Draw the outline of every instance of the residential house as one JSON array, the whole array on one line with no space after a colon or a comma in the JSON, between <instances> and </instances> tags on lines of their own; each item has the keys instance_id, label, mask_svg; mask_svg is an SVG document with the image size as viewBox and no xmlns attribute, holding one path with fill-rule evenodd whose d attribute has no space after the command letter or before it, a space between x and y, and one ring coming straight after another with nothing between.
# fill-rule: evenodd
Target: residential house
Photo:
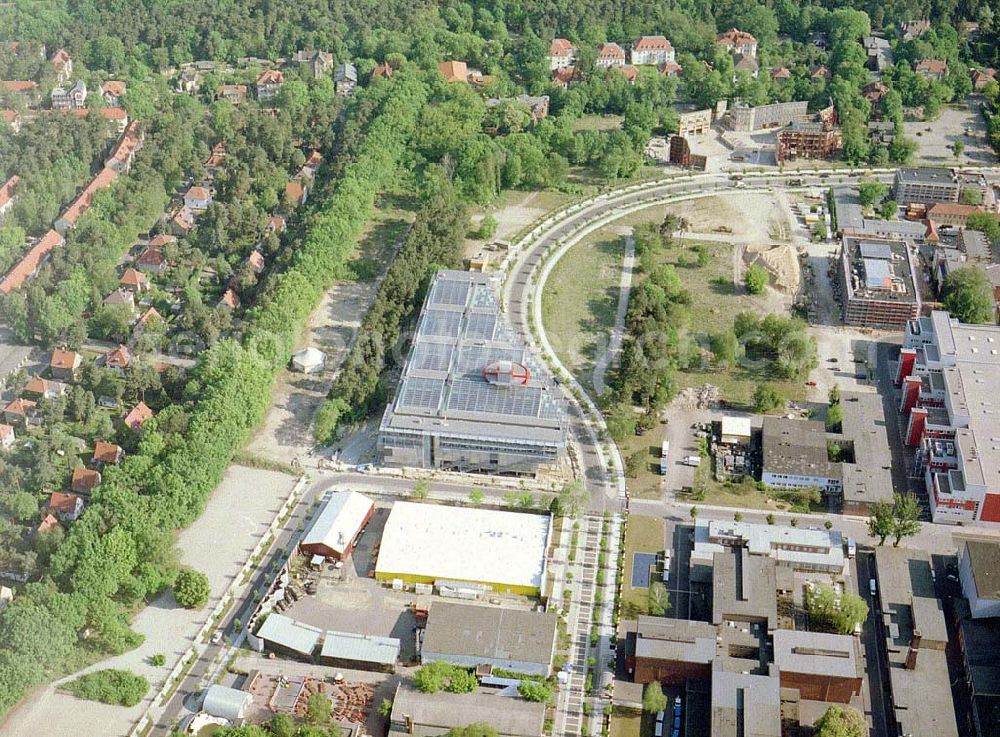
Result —
<instances>
[{"instance_id":1,"label":"residential house","mask_svg":"<svg viewBox=\"0 0 1000 737\"><path fill-rule=\"evenodd\" d=\"M259 274L262 273L265 267L265 259L262 253L257 250L253 250L247 259L247 263L255 274Z\"/></svg>"},{"instance_id":2,"label":"residential house","mask_svg":"<svg viewBox=\"0 0 1000 737\"><path fill-rule=\"evenodd\" d=\"M306 203L308 195L308 190L303 180L292 180L287 183L285 189L285 194L286 202L294 209Z\"/></svg>"},{"instance_id":3,"label":"residential house","mask_svg":"<svg viewBox=\"0 0 1000 737\"><path fill-rule=\"evenodd\" d=\"M350 94L356 86L358 82L358 73L356 68L351 62L347 62L338 66L334 72L334 80L336 93L342 96L346 96Z\"/></svg>"},{"instance_id":4,"label":"residential house","mask_svg":"<svg viewBox=\"0 0 1000 737\"><path fill-rule=\"evenodd\" d=\"M936 202L929 205L926 211L926 218L940 226L944 225L964 228L969 216L984 212L984 207L951 202Z\"/></svg>"},{"instance_id":5,"label":"residential house","mask_svg":"<svg viewBox=\"0 0 1000 737\"><path fill-rule=\"evenodd\" d=\"M137 320L133 329L133 336L136 337L141 334L151 323L155 323L163 320L162 315L153 307L149 307Z\"/></svg>"},{"instance_id":6,"label":"residential house","mask_svg":"<svg viewBox=\"0 0 1000 737\"><path fill-rule=\"evenodd\" d=\"M285 218L280 215L272 215L265 230L269 233L275 233L280 234L284 232L287 226Z\"/></svg>"},{"instance_id":7,"label":"residential house","mask_svg":"<svg viewBox=\"0 0 1000 737\"><path fill-rule=\"evenodd\" d=\"M759 73L759 64L754 56L738 54L734 56L734 83L739 73L747 73L756 78Z\"/></svg>"},{"instance_id":8,"label":"residential house","mask_svg":"<svg viewBox=\"0 0 1000 737\"><path fill-rule=\"evenodd\" d=\"M829 81L832 75L829 69L823 65L817 65L812 68L810 72L810 79L814 81L821 79Z\"/></svg>"},{"instance_id":9,"label":"residential house","mask_svg":"<svg viewBox=\"0 0 1000 737\"><path fill-rule=\"evenodd\" d=\"M0 188L0 223L13 207L16 197L16 191L20 178L18 175L12 175Z\"/></svg>"},{"instance_id":10,"label":"residential house","mask_svg":"<svg viewBox=\"0 0 1000 737\"><path fill-rule=\"evenodd\" d=\"M42 521L36 529L36 534L39 535L45 534L50 532L61 526L57 518L51 514L46 514Z\"/></svg>"},{"instance_id":11,"label":"residential house","mask_svg":"<svg viewBox=\"0 0 1000 737\"><path fill-rule=\"evenodd\" d=\"M25 427L34 419L37 403L31 400L20 398L15 398L4 407L4 416L6 423L16 427Z\"/></svg>"},{"instance_id":12,"label":"residential house","mask_svg":"<svg viewBox=\"0 0 1000 737\"><path fill-rule=\"evenodd\" d=\"M862 94L869 103L876 104L889 92L889 88L880 81L874 81L866 85L862 90Z\"/></svg>"},{"instance_id":13,"label":"residential house","mask_svg":"<svg viewBox=\"0 0 1000 737\"><path fill-rule=\"evenodd\" d=\"M125 109L120 107L106 107L98 110L99 115L107 120L111 121L115 124L115 128L118 135L124 134L127 128L129 121L128 115Z\"/></svg>"},{"instance_id":14,"label":"residential house","mask_svg":"<svg viewBox=\"0 0 1000 737\"><path fill-rule=\"evenodd\" d=\"M130 267L125 270L120 278L119 283L121 288L132 293L140 293L149 289L149 281L147 276L142 272Z\"/></svg>"},{"instance_id":15,"label":"residential house","mask_svg":"<svg viewBox=\"0 0 1000 737\"><path fill-rule=\"evenodd\" d=\"M323 160L323 155L316 149L311 150L300 171L300 175L304 175L310 179L314 177Z\"/></svg>"},{"instance_id":16,"label":"residential house","mask_svg":"<svg viewBox=\"0 0 1000 737\"><path fill-rule=\"evenodd\" d=\"M148 273L160 273L167 267L167 263L161 248L150 245L145 248L136 259L136 268L141 271Z\"/></svg>"},{"instance_id":17,"label":"residential house","mask_svg":"<svg viewBox=\"0 0 1000 737\"><path fill-rule=\"evenodd\" d=\"M970 71L973 87L977 91L981 91L991 82L996 80L996 70L992 68L978 69L973 67Z\"/></svg>"},{"instance_id":18,"label":"residential house","mask_svg":"<svg viewBox=\"0 0 1000 737\"><path fill-rule=\"evenodd\" d=\"M625 51L616 43L612 42L608 42L601 45L598 50L598 55L594 65L599 68L623 67L626 63L626 58Z\"/></svg>"},{"instance_id":19,"label":"residential house","mask_svg":"<svg viewBox=\"0 0 1000 737\"><path fill-rule=\"evenodd\" d=\"M380 79L388 79L392 77L394 71L391 65L387 62L376 64L371 74L371 80Z\"/></svg>"},{"instance_id":20,"label":"residential house","mask_svg":"<svg viewBox=\"0 0 1000 737\"><path fill-rule=\"evenodd\" d=\"M631 62L635 65L659 65L676 61L675 52L669 40L660 34L656 36L641 36L633 45L631 55Z\"/></svg>"},{"instance_id":21,"label":"residential house","mask_svg":"<svg viewBox=\"0 0 1000 737\"><path fill-rule=\"evenodd\" d=\"M866 51L867 57L866 65L869 70L876 72L882 72L889 67L893 65L894 60L889 41L883 38L875 36L866 36L863 40L863 45Z\"/></svg>"},{"instance_id":22,"label":"residential house","mask_svg":"<svg viewBox=\"0 0 1000 737\"><path fill-rule=\"evenodd\" d=\"M568 89L571 83L575 81L576 75L575 67L571 66L567 67L561 68L552 71L552 84L563 89Z\"/></svg>"},{"instance_id":23,"label":"residential house","mask_svg":"<svg viewBox=\"0 0 1000 737\"><path fill-rule=\"evenodd\" d=\"M225 307L231 310L237 310L240 306L240 299L236 292L231 288L227 288L223 295L218 302L218 306Z\"/></svg>"},{"instance_id":24,"label":"residential house","mask_svg":"<svg viewBox=\"0 0 1000 737\"><path fill-rule=\"evenodd\" d=\"M120 344L118 347L104 356L103 361L105 367L122 375L130 363L131 357L129 349L124 345Z\"/></svg>"},{"instance_id":25,"label":"residential house","mask_svg":"<svg viewBox=\"0 0 1000 737\"><path fill-rule=\"evenodd\" d=\"M258 101L264 104L270 104L277 95L284 82L284 75L280 70L274 69L266 69L260 73L255 82Z\"/></svg>"},{"instance_id":26,"label":"residential house","mask_svg":"<svg viewBox=\"0 0 1000 737\"><path fill-rule=\"evenodd\" d=\"M103 301L104 306L119 306L127 308L131 314L135 309L134 293L125 288L118 288L110 293Z\"/></svg>"},{"instance_id":27,"label":"residential house","mask_svg":"<svg viewBox=\"0 0 1000 737\"><path fill-rule=\"evenodd\" d=\"M195 223L195 214L189 207L181 206L172 217L169 224L172 231L176 236L186 236L194 229Z\"/></svg>"},{"instance_id":28,"label":"residential house","mask_svg":"<svg viewBox=\"0 0 1000 737\"><path fill-rule=\"evenodd\" d=\"M659 65L658 69L659 73L667 77L678 77L682 76L682 69L681 65L675 62L667 62Z\"/></svg>"},{"instance_id":29,"label":"residential house","mask_svg":"<svg viewBox=\"0 0 1000 737\"><path fill-rule=\"evenodd\" d=\"M55 222L54 229L63 235L76 224L79 220L92 206L94 197L101 191L111 186L117 180L119 173L113 169L105 167L91 180L83 190L71 203Z\"/></svg>"},{"instance_id":30,"label":"residential house","mask_svg":"<svg viewBox=\"0 0 1000 737\"><path fill-rule=\"evenodd\" d=\"M128 123L111 154L105 162L105 168L112 170L120 174L128 173L134 160L135 155L145 141L143 129L139 120L135 120Z\"/></svg>"},{"instance_id":31,"label":"residential house","mask_svg":"<svg viewBox=\"0 0 1000 737\"><path fill-rule=\"evenodd\" d=\"M162 249L169 244L177 243L177 237L170 234L161 233L152 237L149 241L149 247L156 249Z\"/></svg>"},{"instance_id":32,"label":"residential house","mask_svg":"<svg viewBox=\"0 0 1000 737\"><path fill-rule=\"evenodd\" d=\"M52 399L66 394L66 385L57 381L49 381L39 376L33 376L27 382L23 390L24 395L36 400L41 399Z\"/></svg>"},{"instance_id":33,"label":"residential house","mask_svg":"<svg viewBox=\"0 0 1000 737\"><path fill-rule=\"evenodd\" d=\"M934 59L922 59L915 62L914 67L914 71L926 79L937 81L941 81L947 76L948 68L946 61Z\"/></svg>"},{"instance_id":34,"label":"residential house","mask_svg":"<svg viewBox=\"0 0 1000 737\"><path fill-rule=\"evenodd\" d=\"M196 94L201 84L201 75L195 68L186 68L181 71L177 78L177 83L176 88L178 92L189 94Z\"/></svg>"},{"instance_id":35,"label":"residential house","mask_svg":"<svg viewBox=\"0 0 1000 737\"><path fill-rule=\"evenodd\" d=\"M14 427L9 424L0 424L0 446L4 449L9 449L16 443L16 437Z\"/></svg>"},{"instance_id":36,"label":"residential house","mask_svg":"<svg viewBox=\"0 0 1000 737\"><path fill-rule=\"evenodd\" d=\"M53 109L81 109L85 107L88 93L85 83L80 79L73 86L68 88L61 86L54 87L51 93L51 105Z\"/></svg>"},{"instance_id":37,"label":"residential house","mask_svg":"<svg viewBox=\"0 0 1000 737\"><path fill-rule=\"evenodd\" d=\"M729 52L734 55L741 55L747 57L756 58L758 45L757 39L752 34L741 31L735 28L731 28L717 36L716 42L724 45Z\"/></svg>"},{"instance_id":38,"label":"residential house","mask_svg":"<svg viewBox=\"0 0 1000 737\"><path fill-rule=\"evenodd\" d=\"M48 513L54 515L62 522L69 522L77 520L84 509L84 501L78 494L59 492L53 492L50 496L47 506Z\"/></svg>"},{"instance_id":39,"label":"residential house","mask_svg":"<svg viewBox=\"0 0 1000 737\"><path fill-rule=\"evenodd\" d=\"M134 432L138 432L141 428L143 424L154 416L152 410L143 402L141 401L129 411L123 419L124 425Z\"/></svg>"},{"instance_id":40,"label":"residential house","mask_svg":"<svg viewBox=\"0 0 1000 737\"><path fill-rule=\"evenodd\" d=\"M193 211L204 211L213 201L211 193L208 189L202 186L191 186L183 196L184 206Z\"/></svg>"},{"instance_id":41,"label":"residential house","mask_svg":"<svg viewBox=\"0 0 1000 737\"><path fill-rule=\"evenodd\" d=\"M638 77L638 68L632 65L627 65L619 67L613 67L624 76L630 85L634 85Z\"/></svg>"},{"instance_id":42,"label":"residential house","mask_svg":"<svg viewBox=\"0 0 1000 737\"><path fill-rule=\"evenodd\" d=\"M772 80L779 82L785 82L790 80L792 76L791 71L786 67L780 66L771 68L769 73Z\"/></svg>"},{"instance_id":43,"label":"residential house","mask_svg":"<svg viewBox=\"0 0 1000 737\"><path fill-rule=\"evenodd\" d=\"M17 111L10 109L0 109L0 121L10 126L15 133L20 132L21 120L21 116Z\"/></svg>"},{"instance_id":44,"label":"residential house","mask_svg":"<svg viewBox=\"0 0 1000 737\"><path fill-rule=\"evenodd\" d=\"M7 93L20 96L28 107L33 107L37 105L39 101L38 88L38 83L32 80L1 80L0 87Z\"/></svg>"},{"instance_id":45,"label":"residential house","mask_svg":"<svg viewBox=\"0 0 1000 737\"><path fill-rule=\"evenodd\" d=\"M92 458L91 464L100 467L107 465L117 465L124 458L124 452L122 448L116 444L100 440L95 443L95 447Z\"/></svg>"},{"instance_id":46,"label":"residential house","mask_svg":"<svg viewBox=\"0 0 1000 737\"><path fill-rule=\"evenodd\" d=\"M219 99L224 99L235 105L238 105L246 102L248 95L248 89L246 85L223 84L219 86L216 96Z\"/></svg>"},{"instance_id":47,"label":"residential house","mask_svg":"<svg viewBox=\"0 0 1000 737\"><path fill-rule=\"evenodd\" d=\"M55 230L50 230L42 238L38 240L0 282L0 293L7 294L19 288L27 280L33 277L48 259L51 251L65 242L63 236Z\"/></svg>"},{"instance_id":48,"label":"residential house","mask_svg":"<svg viewBox=\"0 0 1000 737\"><path fill-rule=\"evenodd\" d=\"M99 92L106 104L110 107L115 108L120 107L126 92L126 86L125 82L116 80L107 80L99 86Z\"/></svg>"},{"instance_id":49,"label":"residential house","mask_svg":"<svg viewBox=\"0 0 1000 737\"><path fill-rule=\"evenodd\" d=\"M576 62L577 49L570 41L564 38L556 38L551 41L550 47L549 58L551 71L572 67Z\"/></svg>"},{"instance_id":50,"label":"residential house","mask_svg":"<svg viewBox=\"0 0 1000 737\"><path fill-rule=\"evenodd\" d=\"M71 490L76 493L89 495L101 482L102 476L100 472L96 470L79 466L73 469L71 480Z\"/></svg>"},{"instance_id":51,"label":"residential house","mask_svg":"<svg viewBox=\"0 0 1000 737\"><path fill-rule=\"evenodd\" d=\"M931 22L925 18L921 20L912 20L901 23L900 31L903 41L910 41L921 37L931 30Z\"/></svg>"},{"instance_id":52,"label":"residential house","mask_svg":"<svg viewBox=\"0 0 1000 737\"><path fill-rule=\"evenodd\" d=\"M56 75L57 82L61 84L69 80L73 74L73 60L67 49L61 48L55 52L50 61Z\"/></svg>"},{"instance_id":53,"label":"residential house","mask_svg":"<svg viewBox=\"0 0 1000 737\"><path fill-rule=\"evenodd\" d=\"M464 82L468 81L469 72L465 61L450 60L438 63L438 71L444 78L446 82Z\"/></svg>"},{"instance_id":54,"label":"residential house","mask_svg":"<svg viewBox=\"0 0 1000 737\"><path fill-rule=\"evenodd\" d=\"M300 50L293 55L293 61L301 66L305 66L313 78L319 78L328 75L333 67L334 59L333 54L329 52L314 50Z\"/></svg>"}]
</instances>

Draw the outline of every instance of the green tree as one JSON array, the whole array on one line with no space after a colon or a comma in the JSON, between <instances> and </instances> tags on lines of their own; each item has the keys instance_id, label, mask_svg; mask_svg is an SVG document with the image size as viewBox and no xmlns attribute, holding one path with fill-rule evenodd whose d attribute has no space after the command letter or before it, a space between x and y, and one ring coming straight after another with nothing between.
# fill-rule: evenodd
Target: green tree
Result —
<instances>
[{"instance_id":1,"label":"green tree","mask_svg":"<svg viewBox=\"0 0 1000 737\"><path fill-rule=\"evenodd\" d=\"M748 293L758 295L763 293L769 281L769 275L766 269L759 264L755 263L748 268L745 277L745 285Z\"/></svg>"},{"instance_id":2,"label":"green tree","mask_svg":"<svg viewBox=\"0 0 1000 737\"><path fill-rule=\"evenodd\" d=\"M898 204L896 200L891 199L887 199L882 201L879 207L879 217L885 220L892 220L896 218L898 211Z\"/></svg>"},{"instance_id":3,"label":"green tree","mask_svg":"<svg viewBox=\"0 0 1000 737\"><path fill-rule=\"evenodd\" d=\"M652 581L647 590L647 602L649 614L656 616L664 616L671 607L669 599L669 595L665 585L660 581Z\"/></svg>"},{"instance_id":4,"label":"green tree","mask_svg":"<svg viewBox=\"0 0 1000 737\"><path fill-rule=\"evenodd\" d=\"M957 139L952 146L953 154L956 159L960 159L964 151L965 146L963 141Z\"/></svg>"},{"instance_id":5,"label":"green tree","mask_svg":"<svg viewBox=\"0 0 1000 737\"><path fill-rule=\"evenodd\" d=\"M210 593L210 586L208 578L204 573L190 568L185 568L178 573L173 589L176 600L182 606L189 609L201 608L207 603Z\"/></svg>"},{"instance_id":6,"label":"green tree","mask_svg":"<svg viewBox=\"0 0 1000 737\"><path fill-rule=\"evenodd\" d=\"M815 723L813 737L865 737L868 733L868 728L864 716L855 709L838 705L831 705Z\"/></svg>"},{"instance_id":7,"label":"green tree","mask_svg":"<svg viewBox=\"0 0 1000 737\"><path fill-rule=\"evenodd\" d=\"M446 737L498 737L496 730L491 726L485 723L472 723L464 727L459 727L453 728L445 733Z\"/></svg>"},{"instance_id":8,"label":"green tree","mask_svg":"<svg viewBox=\"0 0 1000 737\"><path fill-rule=\"evenodd\" d=\"M732 332L726 331L727 332L716 333L711 335L709 340L711 349L715 362L721 366L732 366L737 360L739 356L740 345L738 340Z\"/></svg>"},{"instance_id":9,"label":"green tree","mask_svg":"<svg viewBox=\"0 0 1000 737\"><path fill-rule=\"evenodd\" d=\"M317 692L309 695L306 700L305 707L305 721L311 725L323 725L327 724L331 721L332 703L331 699L325 694Z\"/></svg>"},{"instance_id":10,"label":"green tree","mask_svg":"<svg viewBox=\"0 0 1000 737\"><path fill-rule=\"evenodd\" d=\"M960 196L960 203L963 204L973 206L980 206L983 200L982 191L975 189L968 188L961 191Z\"/></svg>"},{"instance_id":11,"label":"green tree","mask_svg":"<svg viewBox=\"0 0 1000 737\"><path fill-rule=\"evenodd\" d=\"M839 403L829 406L826 417L826 428L828 432L841 432L843 420L843 406Z\"/></svg>"},{"instance_id":12,"label":"green tree","mask_svg":"<svg viewBox=\"0 0 1000 737\"><path fill-rule=\"evenodd\" d=\"M430 491L430 482L426 479L418 479L414 484L412 492L412 498L420 500L424 500L428 498Z\"/></svg>"},{"instance_id":13,"label":"green tree","mask_svg":"<svg viewBox=\"0 0 1000 737\"><path fill-rule=\"evenodd\" d=\"M498 225L496 218L492 214L488 213L483 216L477 232L477 238L483 240L487 240L491 238L495 235Z\"/></svg>"},{"instance_id":14,"label":"green tree","mask_svg":"<svg viewBox=\"0 0 1000 737\"><path fill-rule=\"evenodd\" d=\"M898 546L904 537L910 537L919 533L921 526L919 519L922 511L915 495L911 494L894 494L893 514L894 522L892 531L894 548Z\"/></svg>"},{"instance_id":15,"label":"green tree","mask_svg":"<svg viewBox=\"0 0 1000 737\"><path fill-rule=\"evenodd\" d=\"M590 502L590 496L582 482L578 481L572 481L564 484L559 491L557 497L558 508L560 513L564 516L572 518L577 518L588 509Z\"/></svg>"},{"instance_id":16,"label":"green tree","mask_svg":"<svg viewBox=\"0 0 1000 737\"><path fill-rule=\"evenodd\" d=\"M144 698L150 687L146 679L127 670L107 669L89 673L62 686L61 689L73 694L80 698L103 703L130 707L136 705Z\"/></svg>"},{"instance_id":17,"label":"green tree","mask_svg":"<svg viewBox=\"0 0 1000 737\"><path fill-rule=\"evenodd\" d=\"M943 285L943 304L948 311L962 322L973 324L985 324L994 322L995 305L992 286L986 274L979 268L972 266L965 266L950 272L945 278Z\"/></svg>"},{"instance_id":18,"label":"green tree","mask_svg":"<svg viewBox=\"0 0 1000 737\"><path fill-rule=\"evenodd\" d=\"M648 713L654 714L666 710L668 703L666 695L664 694L661 686L658 681L654 681L647 684L644 689L642 702L644 710Z\"/></svg>"},{"instance_id":19,"label":"green tree","mask_svg":"<svg viewBox=\"0 0 1000 737\"><path fill-rule=\"evenodd\" d=\"M471 504L477 505L481 504L484 500L485 496L482 490L478 488L473 488L469 494L469 500Z\"/></svg>"},{"instance_id":20,"label":"green tree","mask_svg":"<svg viewBox=\"0 0 1000 737\"><path fill-rule=\"evenodd\" d=\"M689 515L693 521L697 520L699 512L698 508L696 506L692 506L689 511Z\"/></svg>"},{"instance_id":21,"label":"green tree","mask_svg":"<svg viewBox=\"0 0 1000 737\"><path fill-rule=\"evenodd\" d=\"M644 465L646 456L646 450L640 449L627 455L625 459L625 473L627 477L633 479L637 478Z\"/></svg>"},{"instance_id":22,"label":"green tree","mask_svg":"<svg viewBox=\"0 0 1000 737\"><path fill-rule=\"evenodd\" d=\"M774 386L770 384L763 383L758 385L755 389L752 399L753 408L756 413L765 414L784 406L785 401L784 398Z\"/></svg>"},{"instance_id":23,"label":"green tree","mask_svg":"<svg viewBox=\"0 0 1000 737\"><path fill-rule=\"evenodd\" d=\"M528 680L522 680L518 687L519 695L523 698L528 701L547 703L551 701L553 695L550 687L542 681Z\"/></svg>"},{"instance_id":24,"label":"green tree","mask_svg":"<svg viewBox=\"0 0 1000 737\"><path fill-rule=\"evenodd\" d=\"M861 205L866 208L871 207L877 202L887 195L889 190L887 185L881 182L873 180L862 180L858 185L858 197Z\"/></svg>"},{"instance_id":25,"label":"green tree","mask_svg":"<svg viewBox=\"0 0 1000 737\"><path fill-rule=\"evenodd\" d=\"M872 510L867 523L869 535L878 539L878 546L884 545L886 539L893 534L895 527L893 512L893 506L884 502L878 502L873 505Z\"/></svg>"}]
</instances>

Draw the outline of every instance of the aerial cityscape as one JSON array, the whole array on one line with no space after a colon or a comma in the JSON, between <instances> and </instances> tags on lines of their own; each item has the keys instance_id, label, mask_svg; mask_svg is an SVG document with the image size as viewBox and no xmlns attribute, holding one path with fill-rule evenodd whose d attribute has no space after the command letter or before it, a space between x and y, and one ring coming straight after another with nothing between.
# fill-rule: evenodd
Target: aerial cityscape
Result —
<instances>
[{"instance_id":1,"label":"aerial cityscape","mask_svg":"<svg viewBox=\"0 0 1000 737\"><path fill-rule=\"evenodd\" d=\"M635 2L460 0L412 3L11 0L0 12L0 737L1000 737L1000 377L1000 12L991 2Z\"/></svg>"}]
</instances>

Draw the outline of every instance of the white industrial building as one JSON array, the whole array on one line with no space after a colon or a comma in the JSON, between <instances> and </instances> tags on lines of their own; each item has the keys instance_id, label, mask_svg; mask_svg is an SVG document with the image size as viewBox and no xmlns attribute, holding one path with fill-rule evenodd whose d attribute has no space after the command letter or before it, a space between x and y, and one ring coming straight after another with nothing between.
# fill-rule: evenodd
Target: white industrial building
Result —
<instances>
[{"instance_id":1,"label":"white industrial building","mask_svg":"<svg viewBox=\"0 0 1000 737\"><path fill-rule=\"evenodd\" d=\"M375 572L375 578L387 582L400 581L405 584L433 584L461 588L464 583L471 590L480 589L537 596L544 593L547 552L551 531L551 517L546 515L402 502L397 502L392 509L383 531Z\"/></svg>"},{"instance_id":2,"label":"white industrial building","mask_svg":"<svg viewBox=\"0 0 1000 737\"><path fill-rule=\"evenodd\" d=\"M374 504L370 498L353 491L343 491L333 493L298 546L303 554L342 560L350 555L356 537L373 516Z\"/></svg>"},{"instance_id":3,"label":"white industrial building","mask_svg":"<svg viewBox=\"0 0 1000 737\"><path fill-rule=\"evenodd\" d=\"M775 559L778 565L785 566L802 571L818 571L842 574L845 564L843 537L839 531L802 529L793 527L721 520L698 521L695 526L695 543L691 560L711 564L714 555L728 549L745 547L751 555L765 555Z\"/></svg>"}]
</instances>

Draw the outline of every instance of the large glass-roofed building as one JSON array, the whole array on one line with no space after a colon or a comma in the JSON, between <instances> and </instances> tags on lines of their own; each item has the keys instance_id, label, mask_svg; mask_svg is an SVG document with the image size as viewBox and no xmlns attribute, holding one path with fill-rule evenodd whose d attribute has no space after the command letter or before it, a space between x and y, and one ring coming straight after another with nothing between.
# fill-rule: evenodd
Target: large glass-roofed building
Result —
<instances>
[{"instance_id":1,"label":"large glass-roofed building","mask_svg":"<svg viewBox=\"0 0 1000 737\"><path fill-rule=\"evenodd\" d=\"M550 375L500 314L498 279L481 272L446 271L436 274L426 298L396 395L383 416L377 445L382 464L509 474L534 474L540 465L556 463L565 450L567 433L564 406Z\"/></svg>"}]
</instances>

